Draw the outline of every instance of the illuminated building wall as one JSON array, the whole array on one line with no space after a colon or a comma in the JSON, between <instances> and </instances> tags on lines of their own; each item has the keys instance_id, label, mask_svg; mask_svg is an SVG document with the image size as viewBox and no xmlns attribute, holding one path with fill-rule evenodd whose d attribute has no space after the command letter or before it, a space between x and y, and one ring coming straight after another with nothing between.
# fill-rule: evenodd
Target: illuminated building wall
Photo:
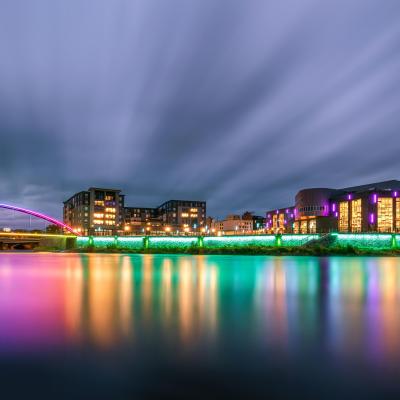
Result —
<instances>
[{"instance_id":1,"label":"illuminated building wall","mask_svg":"<svg viewBox=\"0 0 400 400\"><path fill-rule=\"evenodd\" d=\"M295 206L290 208L294 218L284 231L279 225L281 209L267 212L267 224L271 229L271 233L289 232L287 228L291 227L293 233L305 234L309 233L352 232L379 232L383 233L400 232L400 180L387 181L339 189L320 188L304 189L299 191L295 197Z\"/></svg>"},{"instance_id":2,"label":"illuminated building wall","mask_svg":"<svg viewBox=\"0 0 400 400\"><path fill-rule=\"evenodd\" d=\"M362 230L362 207L361 209L362 203L362 199L358 199L356 200L352 200L351 203L351 232L361 232Z\"/></svg>"},{"instance_id":3,"label":"illuminated building wall","mask_svg":"<svg viewBox=\"0 0 400 400\"><path fill-rule=\"evenodd\" d=\"M267 232L276 234L281 233L295 233L295 220L294 207L289 207L273 210L268 211L266 215L266 222L265 227Z\"/></svg>"},{"instance_id":4,"label":"illuminated building wall","mask_svg":"<svg viewBox=\"0 0 400 400\"><path fill-rule=\"evenodd\" d=\"M339 232L348 232L349 230L349 203L346 201L339 203Z\"/></svg>"},{"instance_id":5,"label":"illuminated building wall","mask_svg":"<svg viewBox=\"0 0 400 400\"><path fill-rule=\"evenodd\" d=\"M379 197L377 204L377 228L378 232L393 232L393 198Z\"/></svg>"}]
</instances>

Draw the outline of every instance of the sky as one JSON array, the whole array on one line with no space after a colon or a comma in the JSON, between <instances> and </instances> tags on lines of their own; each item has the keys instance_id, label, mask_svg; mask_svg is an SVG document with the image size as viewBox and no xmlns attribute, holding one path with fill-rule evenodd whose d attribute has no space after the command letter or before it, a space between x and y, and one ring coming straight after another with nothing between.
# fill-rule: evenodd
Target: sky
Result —
<instances>
[{"instance_id":1,"label":"sky","mask_svg":"<svg viewBox=\"0 0 400 400\"><path fill-rule=\"evenodd\" d=\"M121 188L126 195L126 204L132 206L156 206L168 199L207 200L208 215L219 217L248 210L264 214L267 209L292 205L297 190L307 187L341 187L400 178L400 2L396 0L162 0L0 0L0 203L9 203L48 213L57 219L62 217L62 201L91 186Z\"/></svg>"}]
</instances>

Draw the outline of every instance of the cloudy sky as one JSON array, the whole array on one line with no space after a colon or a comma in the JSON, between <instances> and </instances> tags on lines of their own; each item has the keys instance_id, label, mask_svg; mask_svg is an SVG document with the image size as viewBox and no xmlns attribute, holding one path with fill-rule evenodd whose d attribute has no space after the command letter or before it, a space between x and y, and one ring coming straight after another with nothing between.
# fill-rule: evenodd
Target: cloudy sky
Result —
<instances>
[{"instance_id":1,"label":"cloudy sky","mask_svg":"<svg viewBox=\"0 0 400 400\"><path fill-rule=\"evenodd\" d=\"M341 187L400 177L400 2L395 0L82 0L0 0L0 201L29 207L61 218L62 202L75 192L94 186L122 188L127 195L127 205L155 206L169 198L204 199L208 201L209 214L216 216L247 210L262 212L269 208L291 204L296 191L304 187Z\"/></svg>"}]
</instances>

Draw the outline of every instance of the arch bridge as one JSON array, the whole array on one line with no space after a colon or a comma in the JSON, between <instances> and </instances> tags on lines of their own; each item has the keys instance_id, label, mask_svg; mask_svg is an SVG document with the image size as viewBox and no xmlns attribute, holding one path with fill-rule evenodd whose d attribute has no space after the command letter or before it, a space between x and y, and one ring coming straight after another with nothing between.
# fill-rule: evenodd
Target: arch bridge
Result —
<instances>
[{"instance_id":1,"label":"arch bridge","mask_svg":"<svg viewBox=\"0 0 400 400\"><path fill-rule=\"evenodd\" d=\"M24 208L11 205L5 204L0 203L0 209L5 209L10 210L24 214L30 215L49 222L67 231L75 236L80 236L79 232L74 231L74 229L68 225L60 221L45 214Z\"/></svg>"}]
</instances>

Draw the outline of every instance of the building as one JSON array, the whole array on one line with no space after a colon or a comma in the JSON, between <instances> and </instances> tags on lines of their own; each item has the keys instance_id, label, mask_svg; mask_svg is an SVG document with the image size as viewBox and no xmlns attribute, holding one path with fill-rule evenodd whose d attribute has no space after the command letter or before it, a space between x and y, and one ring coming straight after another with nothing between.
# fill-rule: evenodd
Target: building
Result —
<instances>
[{"instance_id":1,"label":"building","mask_svg":"<svg viewBox=\"0 0 400 400\"><path fill-rule=\"evenodd\" d=\"M63 214L63 221L84 235L105 235L103 236L122 234L143 234L178 233L200 232L204 231L206 219L206 202L190 200L170 200L157 207L124 207L124 196L120 190L114 189L92 188L75 194L64 203Z\"/></svg>"},{"instance_id":2,"label":"building","mask_svg":"<svg viewBox=\"0 0 400 400\"><path fill-rule=\"evenodd\" d=\"M251 220L253 224L252 229L254 231L261 231L265 229L266 223L266 218L262 216L254 215L254 213L252 212L246 211L242 216L243 221L244 220Z\"/></svg>"},{"instance_id":3,"label":"building","mask_svg":"<svg viewBox=\"0 0 400 400\"><path fill-rule=\"evenodd\" d=\"M125 234L139 234L148 233L146 234L161 232L163 231L163 225L161 217L159 215L157 208L133 207L125 207L124 212L124 230Z\"/></svg>"},{"instance_id":4,"label":"building","mask_svg":"<svg viewBox=\"0 0 400 400\"><path fill-rule=\"evenodd\" d=\"M400 232L400 181L392 180L339 189L321 188L302 189L295 197L295 205L286 209L271 210L267 212L267 230L277 233L316 233L339 232L383 232L387 233Z\"/></svg>"},{"instance_id":5,"label":"building","mask_svg":"<svg viewBox=\"0 0 400 400\"><path fill-rule=\"evenodd\" d=\"M253 219L244 219L239 215L228 215L226 219L218 221L218 220L213 221L211 227L211 231L214 233L221 233L229 235L236 234L244 234L253 232Z\"/></svg>"},{"instance_id":6,"label":"building","mask_svg":"<svg viewBox=\"0 0 400 400\"><path fill-rule=\"evenodd\" d=\"M181 200L170 200L157 207L158 214L167 229L189 232L195 231L200 232L205 228L206 222L206 201Z\"/></svg>"},{"instance_id":7,"label":"building","mask_svg":"<svg viewBox=\"0 0 400 400\"><path fill-rule=\"evenodd\" d=\"M295 216L295 206L291 207L287 207L274 210L267 212L265 228L267 232L272 233L293 233L294 228Z\"/></svg>"},{"instance_id":8,"label":"building","mask_svg":"<svg viewBox=\"0 0 400 400\"><path fill-rule=\"evenodd\" d=\"M72 227L77 231L85 235L116 235L121 228L124 216L124 195L121 194L121 190L113 189L95 188L93 187L75 194L70 198L64 202L63 213L63 219L65 223Z\"/></svg>"}]
</instances>

